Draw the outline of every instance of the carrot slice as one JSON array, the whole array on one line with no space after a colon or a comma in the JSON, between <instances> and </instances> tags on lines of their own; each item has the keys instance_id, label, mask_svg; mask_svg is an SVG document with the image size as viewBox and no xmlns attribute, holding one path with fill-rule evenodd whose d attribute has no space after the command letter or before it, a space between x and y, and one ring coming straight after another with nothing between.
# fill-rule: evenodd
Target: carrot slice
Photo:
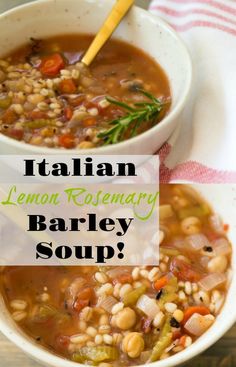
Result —
<instances>
[{"instance_id":1,"label":"carrot slice","mask_svg":"<svg viewBox=\"0 0 236 367\"><path fill-rule=\"evenodd\" d=\"M73 115L73 110L70 106L66 106L68 107L65 107L64 112L64 114L66 121L72 120L71 119Z\"/></svg>"},{"instance_id":2,"label":"carrot slice","mask_svg":"<svg viewBox=\"0 0 236 367\"><path fill-rule=\"evenodd\" d=\"M168 281L168 278L165 276L163 276L163 277L159 279L154 282L154 286L155 290L159 291L160 290L167 285Z\"/></svg>"},{"instance_id":3,"label":"carrot slice","mask_svg":"<svg viewBox=\"0 0 236 367\"><path fill-rule=\"evenodd\" d=\"M202 315L202 316L209 315L210 313L209 309L207 307L203 306L193 306L188 308L187 308L185 312L184 313L184 317L182 323L183 325L189 320L192 315L196 313Z\"/></svg>"},{"instance_id":4,"label":"carrot slice","mask_svg":"<svg viewBox=\"0 0 236 367\"><path fill-rule=\"evenodd\" d=\"M70 133L62 135L59 138L59 145L67 149L72 148L75 146L75 136L72 134L68 134Z\"/></svg>"},{"instance_id":5,"label":"carrot slice","mask_svg":"<svg viewBox=\"0 0 236 367\"><path fill-rule=\"evenodd\" d=\"M65 62L61 55L57 53L46 57L44 57L41 62L39 66L39 69L43 75L50 76L56 76L60 71L62 69L65 67Z\"/></svg>"},{"instance_id":6,"label":"carrot slice","mask_svg":"<svg viewBox=\"0 0 236 367\"><path fill-rule=\"evenodd\" d=\"M226 233L229 229L229 224L224 224L223 227L223 228Z\"/></svg>"},{"instance_id":7,"label":"carrot slice","mask_svg":"<svg viewBox=\"0 0 236 367\"><path fill-rule=\"evenodd\" d=\"M74 79L65 79L61 81L59 85L59 89L61 93L66 94L72 94L76 92L77 88L76 89L76 85L73 80Z\"/></svg>"},{"instance_id":8,"label":"carrot slice","mask_svg":"<svg viewBox=\"0 0 236 367\"><path fill-rule=\"evenodd\" d=\"M96 119L92 117L87 117L89 118L84 119L82 123L84 127L87 127L96 125Z\"/></svg>"}]
</instances>

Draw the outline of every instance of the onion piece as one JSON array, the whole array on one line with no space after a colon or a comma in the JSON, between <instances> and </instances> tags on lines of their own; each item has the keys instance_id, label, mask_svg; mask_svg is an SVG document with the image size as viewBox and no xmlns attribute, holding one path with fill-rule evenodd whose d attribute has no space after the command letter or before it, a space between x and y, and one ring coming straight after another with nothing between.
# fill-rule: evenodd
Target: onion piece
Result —
<instances>
[{"instance_id":1,"label":"onion piece","mask_svg":"<svg viewBox=\"0 0 236 367\"><path fill-rule=\"evenodd\" d=\"M136 307L140 310L152 321L160 310L159 306L157 304L156 300L147 296L148 295L144 295L140 297L136 305Z\"/></svg>"},{"instance_id":2,"label":"onion piece","mask_svg":"<svg viewBox=\"0 0 236 367\"><path fill-rule=\"evenodd\" d=\"M167 204L165 205L160 205L159 208L159 214L160 220L164 220L173 216L174 214L173 210L171 205Z\"/></svg>"},{"instance_id":3,"label":"onion piece","mask_svg":"<svg viewBox=\"0 0 236 367\"><path fill-rule=\"evenodd\" d=\"M65 52L64 55L67 60L68 60L70 65L72 65L80 61L81 60L83 56L83 52Z\"/></svg>"},{"instance_id":4,"label":"onion piece","mask_svg":"<svg viewBox=\"0 0 236 367\"><path fill-rule=\"evenodd\" d=\"M185 238L178 237L176 238L171 242L171 246L176 248L183 249L181 248L186 248Z\"/></svg>"},{"instance_id":5,"label":"onion piece","mask_svg":"<svg viewBox=\"0 0 236 367\"><path fill-rule=\"evenodd\" d=\"M209 329L209 327L213 324L215 319L213 315L209 314L210 315L203 316L197 313L194 313L185 324L184 327L186 331L195 336L200 336Z\"/></svg>"},{"instance_id":6,"label":"onion piece","mask_svg":"<svg viewBox=\"0 0 236 367\"><path fill-rule=\"evenodd\" d=\"M202 249L202 248L210 246L210 244L207 238L204 234L198 233L200 234L194 234L187 237L186 240L187 242L193 249L198 250Z\"/></svg>"},{"instance_id":7,"label":"onion piece","mask_svg":"<svg viewBox=\"0 0 236 367\"><path fill-rule=\"evenodd\" d=\"M224 229L223 224L221 217L218 214L214 214L210 216L209 220L211 228L217 233L219 234L223 234L224 233Z\"/></svg>"},{"instance_id":8,"label":"onion piece","mask_svg":"<svg viewBox=\"0 0 236 367\"><path fill-rule=\"evenodd\" d=\"M213 249L214 247L214 252L216 256L225 255L227 255L231 253L232 251L231 246L227 239L225 238L220 238L216 240L212 243Z\"/></svg>"},{"instance_id":9,"label":"onion piece","mask_svg":"<svg viewBox=\"0 0 236 367\"><path fill-rule=\"evenodd\" d=\"M207 256L202 256L200 259L200 264L204 269L208 269L207 268L209 261L209 257Z\"/></svg>"},{"instance_id":10,"label":"onion piece","mask_svg":"<svg viewBox=\"0 0 236 367\"><path fill-rule=\"evenodd\" d=\"M101 297L99 300L97 305L102 308L109 313L111 313L111 311L114 305L118 303L117 299L112 296L104 296L106 297Z\"/></svg>"},{"instance_id":11,"label":"onion piece","mask_svg":"<svg viewBox=\"0 0 236 367\"><path fill-rule=\"evenodd\" d=\"M200 280L199 283L199 284L204 290L209 291L215 288L224 283L227 279L226 275L221 273L213 273L209 275L208 275Z\"/></svg>"},{"instance_id":12,"label":"onion piece","mask_svg":"<svg viewBox=\"0 0 236 367\"><path fill-rule=\"evenodd\" d=\"M106 274L107 274L109 278L113 279L118 278L118 277L127 273L129 274L131 273L131 269L128 267L120 266L118 267L114 267L106 272Z\"/></svg>"}]
</instances>

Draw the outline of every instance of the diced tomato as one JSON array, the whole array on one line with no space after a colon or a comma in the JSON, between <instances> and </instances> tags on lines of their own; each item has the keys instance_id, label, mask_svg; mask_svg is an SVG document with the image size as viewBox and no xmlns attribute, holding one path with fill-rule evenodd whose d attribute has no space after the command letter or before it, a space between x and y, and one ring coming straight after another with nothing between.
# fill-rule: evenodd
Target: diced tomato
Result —
<instances>
[{"instance_id":1,"label":"diced tomato","mask_svg":"<svg viewBox=\"0 0 236 367\"><path fill-rule=\"evenodd\" d=\"M13 138L17 140L22 140L24 133L23 129L19 129L13 128L8 130L8 134Z\"/></svg>"},{"instance_id":2,"label":"diced tomato","mask_svg":"<svg viewBox=\"0 0 236 367\"><path fill-rule=\"evenodd\" d=\"M51 77L56 76L60 71L62 69L65 67L65 62L63 58L59 53L56 53L49 56L43 58L39 66L39 69L43 75Z\"/></svg>"},{"instance_id":3,"label":"diced tomato","mask_svg":"<svg viewBox=\"0 0 236 367\"><path fill-rule=\"evenodd\" d=\"M183 326L189 320L192 315L196 313L202 315L202 316L209 315L210 313L209 309L207 307L203 306L193 306L188 308L187 308L185 312L184 313L184 317L182 322Z\"/></svg>"},{"instance_id":4,"label":"diced tomato","mask_svg":"<svg viewBox=\"0 0 236 367\"><path fill-rule=\"evenodd\" d=\"M148 319L149 318L142 317L141 322L141 328L144 333L145 334L149 333L151 330L151 328L152 320Z\"/></svg>"},{"instance_id":5,"label":"diced tomato","mask_svg":"<svg viewBox=\"0 0 236 367\"><path fill-rule=\"evenodd\" d=\"M33 120L40 119L47 119L48 117L47 113L42 111L31 111L32 112L29 112L27 117L29 117L27 118Z\"/></svg>"},{"instance_id":6,"label":"diced tomato","mask_svg":"<svg viewBox=\"0 0 236 367\"><path fill-rule=\"evenodd\" d=\"M59 138L59 145L67 149L69 149L75 147L75 136L72 134L68 133L68 134L61 135Z\"/></svg>"},{"instance_id":7,"label":"diced tomato","mask_svg":"<svg viewBox=\"0 0 236 367\"><path fill-rule=\"evenodd\" d=\"M211 228L204 228L204 234L210 242L211 242L219 238L221 238L221 235L218 233L213 232Z\"/></svg>"},{"instance_id":8,"label":"diced tomato","mask_svg":"<svg viewBox=\"0 0 236 367\"><path fill-rule=\"evenodd\" d=\"M229 229L229 224L224 224L223 227L223 228L226 233Z\"/></svg>"},{"instance_id":9,"label":"diced tomato","mask_svg":"<svg viewBox=\"0 0 236 367\"><path fill-rule=\"evenodd\" d=\"M97 102L92 100L86 100L83 105L87 108L85 109L98 108L99 110L99 106Z\"/></svg>"},{"instance_id":10,"label":"diced tomato","mask_svg":"<svg viewBox=\"0 0 236 367\"><path fill-rule=\"evenodd\" d=\"M123 111L120 107L111 105L107 109L103 109L101 113L102 114L110 121L115 119L121 116L124 116L124 109Z\"/></svg>"},{"instance_id":11,"label":"diced tomato","mask_svg":"<svg viewBox=\"0 0 236 367\"><path fill-rule=\"evenodd\" d=\"M61 81L59 85L59 89L62 94L72 94L76 92L77 90L77 88L75 82L74 83L73 79L65 79Z\"/></svg>"},{"instance_id":12,"label":"diced tomato","mask_svg":"<svg viewBox=\"0 0 236 367\"><path fill-rule=\"evenodd\" d=\"M93 117L89 117L85 119L82 121L83 126L86 127L92 126L96 125L96 119Z\"/></svg>"},{"instance_id":13,"label":"diced tomato","mask_svg":"<svg viewBox=\"0 0 236 367\"><path fill-rule=\"evenodd\" d=\"M200 280L202 276L192 265L188 263L183 260L176 258L175 258L171 261L170 265L170 269L171 271L179 280L184 281L197 282Z\"/></svg>"},{"instance_id":14,"label":"diced tomato","mask_svg":"<svg viewBox=\"0 0 236 367\"><path fill-rule=\"evenodd\" d=\"M69 104L73 107L77 107L81 105L84 101L86 97L84 94L82 94L78 95L78 96L74 98L70 98L68 101Z\"/></svg>"},{"instance_id":15,"label":"diced tomato","mask_svg":"<svg viewBox=\"0 0 236 367\"><path fill-rule=\"evenodd\" d=\"M16 113L13 110L9 109L5 111L1 118L4 124L12 124L17 121L18 117Z\"/></svg>"},{"instance_id":16,"label":"diced tomato","mask_svg":"<svg viewBox=\"0 0 236 367\"><path fill-rule=\"evenodd\" d=\"M181 338L182 334L181 331L177 330L173 332L172 336L172 340L174 341Z\"/></svg>"},{"instance_id":17,"label":"diced tomato","mask_svg":"<svg viewBox=\"0 0 236 367\"><path fill-rule=\"evenodd\" d=\"M131 274L124 272L124 273L117 276L113 281L114 284L120 283L123 284L128 283L132 283L133 279Z\"/></svg>"},{"instance_id":18,"label":"diced tomato","mask_svg":"<svg viewBox=\"0 0 236 367\"><path fill-rule=\"evenodd\" d=\"M73 110L70 106L66 106L68 107L65 107L64 112L64 116L66 121L72 120L71 119L73 115Z\"/></svg>"},{"instance_id":19,"label":"diced tomato","mask_svg":"<svg viewBox=\"0 0 236 367\"><path fill-rule=\"evenodd\" d=\"M80 312L83 308L88 306L89 305L91 301L94 296L94 292L93 289L88 287L82 290L77 294L77 298L73 305L73 309L78 312Z\"/></svg>"},{"instance_id":20,"label":"diced tomato","mask_svg":"<svg viewBox=\"0 0 236 367\"><path fill-rule=\"evenodd\" d=\"M168 281L168 278L165 276L161 277L163 278L157 279L154 283L154 288L158 291L160 290L167 285Z\"/></svg>"},{"instance_id":21,"label":"diced tomato","mask_svg":"<svg viewBox=\"0 0 236 367\"><path fill-rule=\"evenodd\" d=\"M70 343L70 338L67 336L61 335L56 338L56 348L61 351L67 350L68 347Z\"/></svg>"},{"instance_id":22,"label":"diced tomato","mask_svg":"<svg viewBox=\"0 0 236 367\"><path fill-rule=\"evenodd\" d=\"M185 347L185 343L186 341L187 335L183 335L180 339L180 343L179 341L180 346Z\"/></svg>"}]
</instances>

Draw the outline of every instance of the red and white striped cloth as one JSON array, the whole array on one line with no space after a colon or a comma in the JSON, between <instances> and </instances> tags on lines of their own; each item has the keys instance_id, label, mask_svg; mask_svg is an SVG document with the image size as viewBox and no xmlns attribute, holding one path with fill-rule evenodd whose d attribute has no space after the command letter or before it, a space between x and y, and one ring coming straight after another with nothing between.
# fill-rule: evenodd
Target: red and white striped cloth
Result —
<instances>
[{"instance_id":1,"label":"red and white striped cloth","mask_svg":"<svg viewBox=\"0 0 236 367\"><path fill-rule=\"evenodd\" d=\"M179 128L159 152L161 161L161 182L185 181L205 183L236 183L236 0L153 0L150 7L151 12L165 19L184 39L190 50L194 65L194 76L193 89L189 104L182 117L182 122Z\"/></svg>"}]
</instances>

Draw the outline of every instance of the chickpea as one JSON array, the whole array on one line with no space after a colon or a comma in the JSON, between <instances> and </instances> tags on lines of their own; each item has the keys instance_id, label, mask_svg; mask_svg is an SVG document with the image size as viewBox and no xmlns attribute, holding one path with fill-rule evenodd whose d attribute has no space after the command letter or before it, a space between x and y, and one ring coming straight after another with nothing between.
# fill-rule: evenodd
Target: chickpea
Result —
<instances>
[{"instance_id":1,"label":"chickpea","mask_svg":"<svg viewBox=\"0 0 236 367\"><path fill-rule=\"evenodd\" d=\"M164 231L159 230L159 245L163 242L165 235Z\"/></svg>"},{"instance_id":2,"label":"chickpea","mask_svg":"<svg viewBox=\"0 0 236 367\"><path fill-rule=\"evenodd\" d=\"M0 83L4 82L6 79L6 75L0 68Z\"/></svg>"},{"instance_id":3,"label":"chickpea","mask_svg":"<svg viewBox=\"0 0 236 367\"><path fill-rule=\"evenodd\" d=\"M130 358L138 358L143 350L144 350L144 341L141 335L137 332L131 332L124 337L122 344L122 349L124 353L127 353Z\"/></svg>"},{"instance_id":4,"label":"chickpea","mask_svg":"<svg viewBox=\"0 0 236 367\"><path fill-rule=\"evenodd\" d=\"M176 210L177 210L187 207L189 204L189 200L186 199L186 198L179 196L174 196L173 199L173 205Z\"/></svg>"},{"instance_id":5,"label":"chickpea","mask_svg":"<svg viewBox=\"0 0 236 367\"><path fill-rule=\"evenodd\" d=\"M87 141L85 141L81 142L78 146L79 149L87 149L95 147L93 146L95 145L91 142Z\"/></svg>"},{"instance_id":6,"label":"chickpea","mask_svg":"<svg viewBox=\"0 0 236 367\"><path fill-rule=\"evenodd\" d=\"M44 96L43 96L40 94L30 94L29 96L28 94L27 101L30 103L34 105L36 105L44 100Z\"/></svg>"},{"instance_id":7,"label":"chickpea","mask_svg":"<svg viewBox=\"0 0 236 367\"><path fill-rule=\"evenodd\" d=\"M115 319L116 326L122 330L127 330L133 327L136 321L136 315L135 311L128 307L125 307L125 308L116 314Z\"/></svg>"},{"instance_id":8,"label":"chickpea","mask_svg":"<svg viewBox=\"0 0 236 367\"><path fill-rule=\"evenodd\" d=\"M211 273L218 272L223 273L226 269L228 264L227 257L225 256L217 256L213 258L208 262L208 269Z\"/></svg>"},{"instance_id":9,"label":"chickpea","mask_svg":"<svg viewBox=\"0 0 236 367\"><path fill-rule=\"evenodd\" d=\"M188 217L183 220L182 220L181 224L181 228L184 234L189 235L195 234L200 232L201 228L201 221L196 217Z\"/></svg>"}]
</instances>

